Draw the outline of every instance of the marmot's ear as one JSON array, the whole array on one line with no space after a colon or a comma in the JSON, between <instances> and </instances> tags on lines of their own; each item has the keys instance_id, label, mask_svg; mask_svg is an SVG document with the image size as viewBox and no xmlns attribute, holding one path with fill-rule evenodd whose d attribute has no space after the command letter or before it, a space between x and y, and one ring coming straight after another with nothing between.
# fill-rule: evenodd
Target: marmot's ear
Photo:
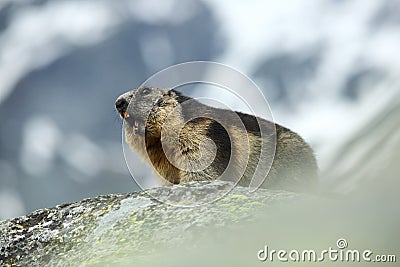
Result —
<instances>
[{"instance_id":1,"label":"marmot's ear","mask_svg":"<svg viewBox=\"0 0 400 267\"><path fill-rule=\"evenodd\" d=\"M172 97L176 96L176 92L173 90L169 90L168 92L168 96Z\"/></svg>"}]
</instances>

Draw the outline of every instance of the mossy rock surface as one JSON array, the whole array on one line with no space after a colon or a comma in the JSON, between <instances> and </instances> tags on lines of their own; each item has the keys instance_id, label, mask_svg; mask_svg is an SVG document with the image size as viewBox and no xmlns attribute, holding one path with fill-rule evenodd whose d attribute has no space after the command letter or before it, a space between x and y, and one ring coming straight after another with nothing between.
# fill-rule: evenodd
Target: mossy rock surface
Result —
<instances>
[{"instance_id":1,"label":"mossy rock surface","mask_svg":"<svg viewBox=\"0 0 400 267\"><path fill-rule=\"evenodd\" d=\"M251 221L255 218L254 211L262 207L276 203L283 203L292 202L305 196L289 192L268 190L259 190L251 193L248 188L234 187L227 195L215 201L211 201L218 195L232 187L230 183L218 181L211 182L199 182L182 185L156 188L141 192L100 196L75 203L59 205L53 208L38 210L28 215L0 222L0 265L33 266L84 266L126 263L127 259L139 262L145 261L159 249L182 245L188 239L195 247L197 238L202 235L203 230L236 227L241 227L237 222ZM204 200L210 199L210 204L189 207L180 207L179 202L184 206L189 202L200 198ZM153 198L154 195L173 200L177 205L170 205Z\"/></svg>"}]
</instances>

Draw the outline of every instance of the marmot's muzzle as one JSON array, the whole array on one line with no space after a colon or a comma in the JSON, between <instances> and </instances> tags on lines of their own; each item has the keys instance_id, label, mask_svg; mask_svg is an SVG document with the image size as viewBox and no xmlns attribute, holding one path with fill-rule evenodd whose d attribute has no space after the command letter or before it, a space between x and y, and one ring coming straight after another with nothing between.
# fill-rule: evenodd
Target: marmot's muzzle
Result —
<instances>
[{"instance_id":1,"label":"marmot's muzzle","mask_svg":"<svg viewBox=\"0 0 400 267\"><path fill-rule=\"evenodd\" d=\"M128 107L129 103L128 102L125 98L121 97L117 99L115 103L116 109L123 119L129 117L129 115L126 111Z\"/></svg>"}]
</instances>

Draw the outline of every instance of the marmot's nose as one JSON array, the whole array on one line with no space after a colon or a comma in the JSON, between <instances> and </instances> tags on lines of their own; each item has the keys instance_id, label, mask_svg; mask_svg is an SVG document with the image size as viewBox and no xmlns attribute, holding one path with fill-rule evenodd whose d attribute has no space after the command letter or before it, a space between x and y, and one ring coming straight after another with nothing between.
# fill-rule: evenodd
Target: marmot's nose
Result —
<instances>
[{"instance_id":1,"label":"marmot's nose","mask_svg":"<svg viewBox=\"0 0 400 267\"><path fill-rule=\"evenodd\" d=\"M115 105L117 110L121 115L126 112L127 109L129 104L127 100L126 99L121 97L116 100Z\"/></svg>"}]
</instances>

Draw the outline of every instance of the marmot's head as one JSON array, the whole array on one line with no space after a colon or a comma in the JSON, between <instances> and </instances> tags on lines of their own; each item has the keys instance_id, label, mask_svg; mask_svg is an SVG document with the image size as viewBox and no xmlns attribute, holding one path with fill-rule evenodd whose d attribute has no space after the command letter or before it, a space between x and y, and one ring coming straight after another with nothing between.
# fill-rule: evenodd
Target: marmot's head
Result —
<instances>
[{"instance_id":1,"label":"marmot's head","mask_svg":"<svg viewBox=\"0 0 400 267\"><path fill-rule=\"evenodd\" d=\"M173 112L179 111L179 103L185 101L185 97L175 90L155 88L145 86L133 90L119 96L116 101L116 109L123 119L133 128L135 133L159 135L163 124L166 118Z\"/></svg>"}]
</instances>

